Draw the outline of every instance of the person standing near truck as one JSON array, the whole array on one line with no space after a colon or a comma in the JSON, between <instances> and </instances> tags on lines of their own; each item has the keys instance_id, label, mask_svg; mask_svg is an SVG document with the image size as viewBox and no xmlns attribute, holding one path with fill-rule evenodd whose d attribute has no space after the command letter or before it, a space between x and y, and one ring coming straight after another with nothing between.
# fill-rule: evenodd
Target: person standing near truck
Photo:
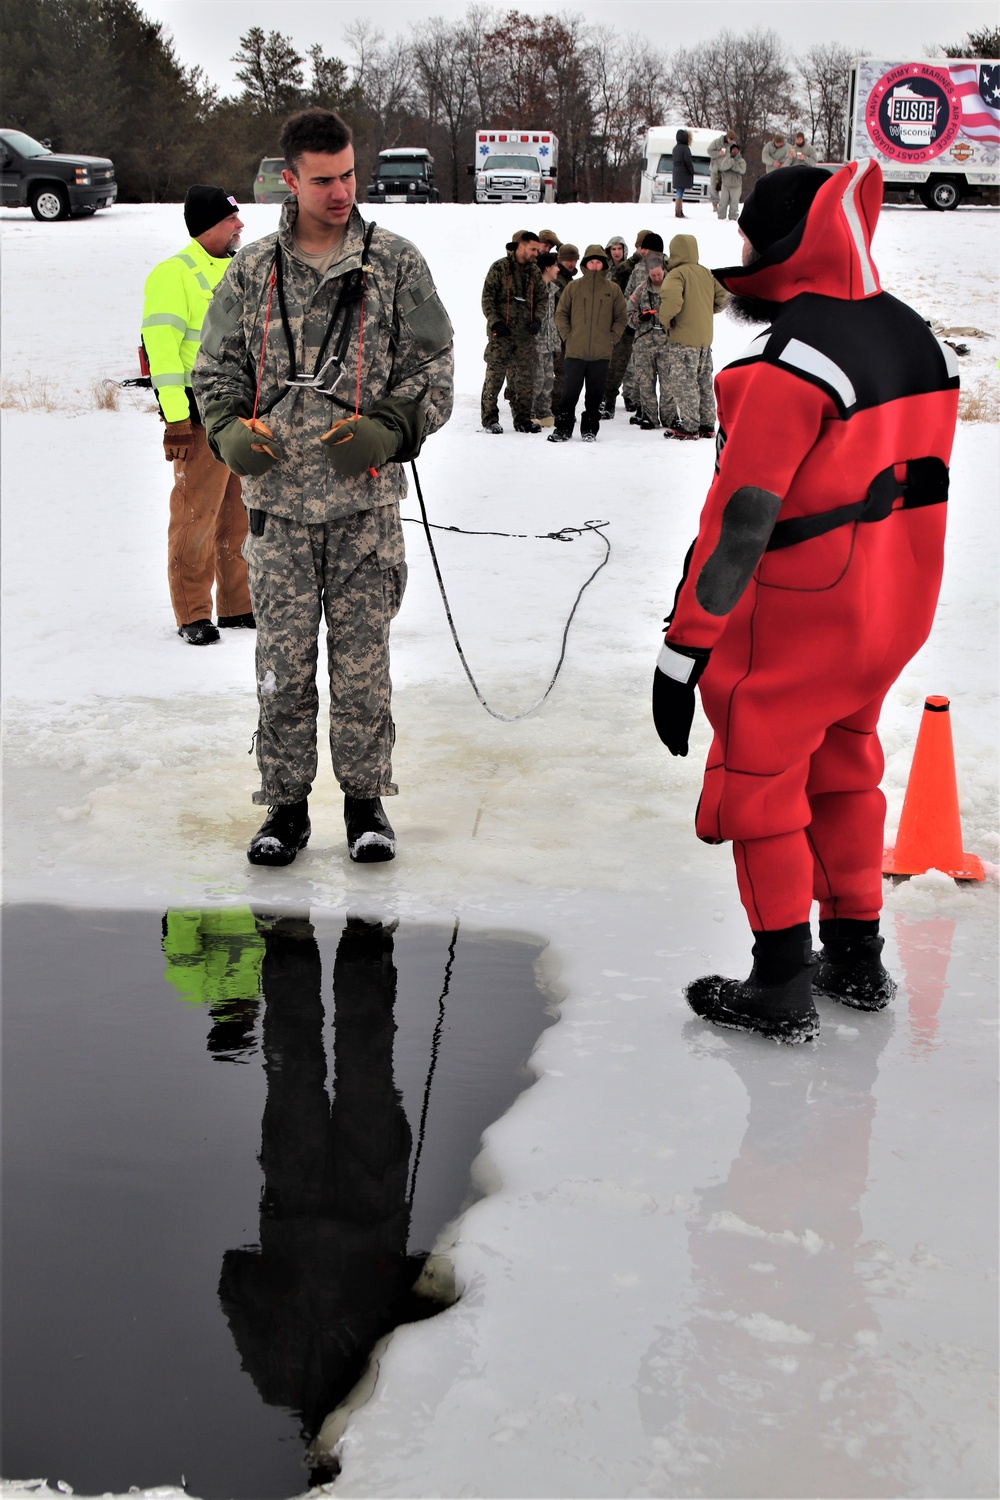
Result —
<instances>
[{"instance_id":1,"label":"person standing near truck","mask_svg":"<svg viewBox=\"0 0 1000 1500\"><path fill-rule=\"evenodd\" d=\"M243 225L235 198L215 186L193 185L186 194L183 216L192 241L153 269L146 280L141 336L152 383L165 425L163 443L165 459L173 464L174 482L170 498L168 530L168 584L179 637L191 645L203 646L219 642L219 629L212 621L212 588L215 583L219 628L254 628L245 562L241 553L247 525L239 479L211 451L192 388L192 372L199 349L203 323L211 298L239 245Z\"/></svg>"},{"instance_id":2,"label":"person standing near truck","mask_svg":"<svg viewBox=\"0 0 1000 1500\"><path fill-rule=\"evenodd\" d=\"M719 186L717 196L717 212L720 220L730 219L736 221L739 217L739 208L747 165L738 144L734 141L729 144L728 156L720 163L719 174Z\"/></svg>"},{"instance_id":3,"label":"person standing near truck","mask_svg":"<svg viewBox=\"0 0 1000 1500\"><path fill-rule=\"evenodd\" d=\"M289 865L311 837L308 800L317 772L318 634L323 618L330 697L329 743L334 772L343 794L349 858L366 863L393 859L397 841L380 799L394 794L389 633L405 589L406 565L398 502L407 489L402 465L419 454L425 437L449 419L453 396L452 328L424 258L409 241L362 218L355 205L354 153L350 128L332 111L310 107L287 118L280 139L288 197L277 232L258 240L234 259L209 309L194 379L209 441L220 458L244 477L250 523L245 549L257 628L256 670L259 714L255 741L261 784L252 799L269 813L246 851L251 864Z\"/></svg>"}]
</instances>

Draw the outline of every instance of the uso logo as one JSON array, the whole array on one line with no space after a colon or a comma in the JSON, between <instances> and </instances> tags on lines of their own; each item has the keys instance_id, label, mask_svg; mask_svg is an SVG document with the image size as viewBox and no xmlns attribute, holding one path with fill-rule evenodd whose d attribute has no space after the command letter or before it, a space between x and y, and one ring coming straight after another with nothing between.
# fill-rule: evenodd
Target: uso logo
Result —
<instances>
[{"instance_id":1,"label":"uso logo","mask_svg":"<svg viewBox=\"0 0 1000 1500\"><path fill-rule=\"evenodd\" d=\"M872 142L883 155L895 161L918 163L938 157L954 140L961 125L962 105L954 83L947 70L927 64L907 64L892 69L880 78L869 95L865 113L866 125Z\"/></svg>"}]
</instances>

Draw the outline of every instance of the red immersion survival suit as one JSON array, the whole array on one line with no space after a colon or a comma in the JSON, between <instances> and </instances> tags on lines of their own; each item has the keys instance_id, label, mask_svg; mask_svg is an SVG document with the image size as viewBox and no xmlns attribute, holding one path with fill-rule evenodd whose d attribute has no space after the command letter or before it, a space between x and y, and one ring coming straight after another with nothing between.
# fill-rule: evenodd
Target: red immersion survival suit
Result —
<instances>
[{"instance_id":1,"label":"red immersion survival suit","mask_svg":"<svg viewBox=\"0 0 1000 1500\"><path fill-rule=\"evenodd\" d=\"M884 762L876 728L884 694L930 633L941 579L948 475L960 384L952 357L913 310L882 291L869 248L883 197L880 169L872 162L848 164L821 187L801 224L754 264L713 273L731 293L779 304L771 324L716 380L720 430L717 466L667 631L668 646L712 651L698 685L714 733L695 824L700 839L733 842L741 898L754 931L783 929L808 920L813 897L820 902L820 916L869 920L879 916L885 800L879 788Z\"/></svg>"}]
</instances>

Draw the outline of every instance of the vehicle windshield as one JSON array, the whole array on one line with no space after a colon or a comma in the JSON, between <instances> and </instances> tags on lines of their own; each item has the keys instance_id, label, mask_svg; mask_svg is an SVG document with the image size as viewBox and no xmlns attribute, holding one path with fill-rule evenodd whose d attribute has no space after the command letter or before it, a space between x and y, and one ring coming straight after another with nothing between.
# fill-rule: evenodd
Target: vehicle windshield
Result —
<instances>
[{"instance_id":1,"label":"vehicle windshield","mask_svg":"<svg viewBox=\"0 0 1000 1500\"><path fill-rule=\"evenodd\" d=\"M708 175L710 170L709 160L708 156L692 155L695 175ZM660 156L656 171L656 175L672 173L672 155L664 153Z\"/></svg>"},{"instance_id":2,"label":"vehicle windshield","mask_svg":"<svg viewBox=\"0 0 1000 1500\"><path fill-rule=\"evenodd\" d=\"M0 134L3 143L26 158L34 158L52 154L49 148L43 145L29 136L19 131L5 131Z\"/></svg>"},{"instance_id":3,"label":"vehicle windshield","mask_svg":"<svg viewBox=\"0 0 1000 1500\"><path fill-rule=\"evenodd\" d=\"M404 178L422 178L425 174L425 163L420 161L402 159L400 160L379 161L377 175L381 177Z\"/></svg>"},{"instance_id":4,"label":"vehicle windshield","mask_svg":"<svg viewBox=\"0 0 1000 1500\"><path fill-rule=\"evenodd\" d=\"M490 155L484 164L483 170L526 170L538 173L540 169L537 158L528 155L515 154L511 155Z\"/></svg>"},{"instance_id":5,"label":"vehicle windshield","mask_svg":"<svg viewBox=\"0 0 1000 1500\"><path fill-rule=\"evenodd\" d=\"M259 170L261 174L280 175L285 167L285 162L283 158L266 158L261 161Z\"/></svg>"}]
</instances>

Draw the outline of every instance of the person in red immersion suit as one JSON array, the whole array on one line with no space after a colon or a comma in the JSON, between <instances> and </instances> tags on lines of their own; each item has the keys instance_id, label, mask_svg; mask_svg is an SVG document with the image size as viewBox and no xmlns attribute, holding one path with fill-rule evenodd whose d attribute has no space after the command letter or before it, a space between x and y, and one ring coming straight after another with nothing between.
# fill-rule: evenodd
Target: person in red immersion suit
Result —
<instances>
[{"instance_id":1,"label":"person in red immersion suit","mask_svg":"<svg viewBox=\"0 0 1000 1500\"><path fill-rule=\"evenodd\" d=\"M715 271L739 317L770 324L716 379L719 421L717 466L677 593L654 678L653 711L656 730L673 755L686 755L697 686L714 734L696 818L696 834L708 843L732 841L740 895L753 932L753 969L747 981L701 977L685 990L690 1006L706 1020L795 1043L817 1035L816 991L864 1011L883 1008L896 988L881 963L879 927L884 811L878 717L887 690L930 633L942 572L949 457L955 430L959 381L953 358L914 310L882 291L869 248L883 197L880 167L866 160L834 172L796 166L760 179L741 211L744 265ZM809 919L812 899L819 901L821 953L812 959Z\"/></svg>"}]
</instances>

